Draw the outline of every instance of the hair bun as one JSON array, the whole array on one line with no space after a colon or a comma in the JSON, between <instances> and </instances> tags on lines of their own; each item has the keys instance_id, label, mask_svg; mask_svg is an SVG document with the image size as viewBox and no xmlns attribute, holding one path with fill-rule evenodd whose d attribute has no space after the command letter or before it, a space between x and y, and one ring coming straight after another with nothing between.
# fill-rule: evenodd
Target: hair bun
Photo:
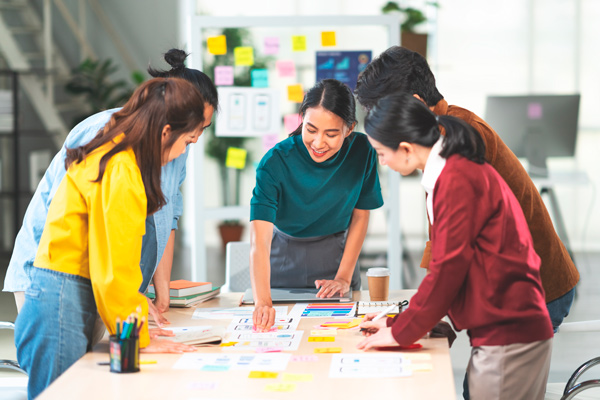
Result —
<instances>
[{"instance_id":1,"label":"hair bun","mask_svg":"<svg viewBox=\"0 0 600 400\"><path fill-rule=\"evenodd\" d=\"M168 51L164 56L165 61L171 66L173 70L184 69L185 67L184 62L188 55L185 51L178 49L173 48Z\"/></svg>"}]
</instances>

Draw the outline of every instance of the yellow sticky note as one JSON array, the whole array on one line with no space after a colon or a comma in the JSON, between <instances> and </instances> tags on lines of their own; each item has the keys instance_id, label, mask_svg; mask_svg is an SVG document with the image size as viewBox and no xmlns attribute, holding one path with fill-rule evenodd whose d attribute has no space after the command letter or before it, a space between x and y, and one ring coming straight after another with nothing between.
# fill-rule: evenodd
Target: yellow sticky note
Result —
<instances>
[{"instance_id":1,"label":"yellow sticky note","mask_svg":"<svg viewBox=\"0 0 600 400\"><path fill-rule=\"evenodd\" d=\"M219 345L222 347L229 347L234 346L239 342L224 342Z\"/></svg>"},{"instance_id":2,"label":"yellow sticky note","mask_svg":"<svg viewBox=\"0 0 600 400\"><path fill-rule=\"evenodd\" d=\"M273 379L277 378L279 374L277 372L257 371L251 371L248 377L251 378L265 379L265 378L269 379Z\"/></svg>"},{"instance_id":3,"label":"yellow sticky note","mask_svg":"<svg viewBox=\"0 0 600 400\"><path fill-rule=\"evenodd\" d=\"M308 339L309 342L331 342L335 341L335 337L331 336L310 336Z\"/></svg>"},{"instance_id":4,"label":"yellow sticky note","mask_svg":"<svg viewBox=\"0 0 600 400\"><path fill-rule=\"evenodd\" d=\"M252 47L235 47L234 52L235 66L250 66L254 65L254 56Z\"/></svg>"},{"instance_id":5,"label":"yellow sticky note","mask_svg":"<svg viewBox=\"0 0 600 400\"><path fill-rule=\"evenodd\" d=\"M318 329L314 330L311 330L311 335L314 336L333 336L337 335L337 330L335 329Z\"/></svg>"},{"instance_id":6,"label":"yellow sticky note","mask_svg":"<svg viewBox=\"0 0 600 400\"><path fill-rule=\"evenodd\" d=\"M226 167L230 168L243 169L245 168L247 154L247 150L233 147L229 147L227 151Z\"/></svg>"},{"instance_id":7,"label":"yellow sticky note","mask_svg":"<svg viewBox=\"0 0 600 400\"><path fill-rule=\"evenodd\" d=\"M276 383L274 384L269 384L265 386L265 391L272 392L290 392L296 390L296 384L288 383Z\"/></svg>"},{"instance_id":8,"label":"yellow sticky note","mask_svg":"<svg viewBox=\"0 0 600 400\"><path fill-rule=\"evenodd\" d=\"M292 382L309 382L313 381L313 374L303 373L283 373L283 381Z\"/></svg>"},{"instance_id":9,"label":"yellow sticky note","mask_svg":"<svg viewBox=\"0 0 600 400\"><path fill-rule=\"evenodd\" d=\"M322 348L316 348L314 349L314 353L341 353L342 349L343 348L337 347L326 347Z\"/></svg>"},{"instance_id":10,"label":"yellow sticky note","mask_svg":"<svg viewBox=\"0 0 600 400\"><path fill-rule=\"evenodd\" d=\"M432 371L433 367L432 364L412 364L408 366L412 371L427 372Z\"/></svg>"},{"instance_id":11,"label":"yellow sticky note","mask_svg":"<svg viewBox=\"0 0 600 400\"><path fill-rule=\"evenodd\" d=\"M295 51L306 51L306 36L302 35L295 35L293 36L292 37L292 50Z\"/></svg>"},{"instance_id":12,"label":"yellow sticky note","mask_svg":"<svg viewBox=\"0 0 600 400\"><path fill-rule=\"evenodd\" d=\"M304 96L303 89L301 84L297 84L295 85L289 85L288 88L288 100L293 102L302 103Z\"/></svg>"},{"instance_id":13,"label":"yellow sticky note","mask_svg":"<svg viewBox=\"0 0 600 400\"><path fill-rule=\"evenodd\" d=\"M219 36L209 37L207 40L208 49L211 54L218 55L222 55L226 54L227 50L226 41L226 35L221 35Z\"/></svg>"},{"instance_id":14,"label":"yellow sticky note","mask_svg":"<svg viewBox=\"0 0 600 400\"><path fill-rule=\"evenodd\" d=\"M332 31L326 31L328 32L323 31L325 32L321 32L321 38L322 46L335 46L336 44L336 33Z\"/></svg>"}]
</instances>

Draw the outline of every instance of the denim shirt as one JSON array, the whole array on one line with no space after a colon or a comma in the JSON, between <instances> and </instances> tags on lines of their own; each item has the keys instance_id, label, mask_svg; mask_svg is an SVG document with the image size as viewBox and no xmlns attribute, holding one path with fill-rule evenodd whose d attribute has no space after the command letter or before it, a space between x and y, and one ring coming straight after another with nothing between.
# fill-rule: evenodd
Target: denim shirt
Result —
<instances>
[{"instance_id":1,"label":"denim shirt","mask_svg":"<svg viewBox=\"0 0 600 400\"><path fill-rule=\"evenodd\" d=\"M5 279L3 291L13 292L26 290L30 282L29 274L33 264L47 216L49 207L58 187L65 175L64 161L66 157L66 147L71 148L83 145L91 141L110 119L113 113L120 109L112 109L95 114L81 122L71 130L62 148L55 156L39 184L25 213L23 224L16 237L15 244ZM163 167L161 173L161 188L167 202L165 206L146 219L146 233L143 239L141 260L140 265L143 276L143 282L140 288L140 292L145 292L165 249L171 230L177 229L177 224L183 209L183 198L179 189L186 175L186 169L187 152Z\"/></svg>"}]
</instances>

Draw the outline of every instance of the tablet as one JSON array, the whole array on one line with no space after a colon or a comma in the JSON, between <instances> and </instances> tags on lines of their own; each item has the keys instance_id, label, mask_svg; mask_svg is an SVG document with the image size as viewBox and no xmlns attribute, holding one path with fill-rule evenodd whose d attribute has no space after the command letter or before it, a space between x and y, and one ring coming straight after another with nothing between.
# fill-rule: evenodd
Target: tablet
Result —
<instances>
[{"instance_id":1,"label":"tablet","mask_svg":"<svg viewBox=\"0 0 600 400\"><path fill-rule=\"evenodd\" d=\"M328 298L321 298L315 297L319 290L320 289L312 288L271 288L271 297L273 303L286 303L309 302L348 302L352 301L352 290L350 290L342 296L335 296ZM247 289L242 300L242 304L254 304L252 289Z\"/></svg>"}]
</instances>

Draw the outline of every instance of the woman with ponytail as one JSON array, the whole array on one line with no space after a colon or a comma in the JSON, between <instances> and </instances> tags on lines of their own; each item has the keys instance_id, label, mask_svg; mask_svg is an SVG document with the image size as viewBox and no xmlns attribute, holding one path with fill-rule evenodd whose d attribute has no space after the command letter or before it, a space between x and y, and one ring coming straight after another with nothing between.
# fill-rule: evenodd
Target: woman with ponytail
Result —
<instances>
[{"instance_id":1,"label":"woman with ponytail","mask_svg":"<svg viewBox=\"0 0 600 400\"><path fill-rule=\"evenodd\" d=\"M377 170L376 156L365 135L353 131L356 123L354 98L348 86L334 79L326 79L319 82L306 93L299 112L302 122L289 138L278 143L263 157L257 169L256 182L251 203L251 252L250 265L255 307L253 321L259 330L268 330L274 324L275 312L270 294L270 288L318 288L317 297L331 297L336 294L345 294L349 289L360 290L360 278L358 258L366 234L370 210L380 207L383 203Z\"/></svg>"},{"instance_id":2,"label":"woman with ponytail","mask_svg":"<svg viewBox=\"0 0 600 400\"><path fill-rule=\"evenodd\" d=\"M485 158L485 147L480 135L465 122L450 116L437 116L421 101L410 95L390 95L379 100L366 116L365 129L381 163L404 175L423 169L422 184L427 194L427 210L432 229L432 259L428 273L420 285L407 310L395 317L373 322L370 315L361 325L367 336L357 347L364 350L386 346L407 346L418 340L433 328L447 314L457 330L467 329L473 347L467 373L471 399L543 399L549 368L553 332L539 275L540 259L534 250L531 236L521 208L510 188Z\"/></svg>"},{"instance_id":3,"label":"woman with ponytail","mask_svg":"<svg viewBox=\"0 0 600 400\"><path fill-rule=\"evenodd\" d=\"M18 312L24 303L24 292L29 284L29 272L32 267L47 216L49 206L56 190L66 173L65 164L67 149L87 145L98 134L110 127L106 125L120 108L100 112L87 118L72 129L63 146L54 158L39 185L27 209L22 226L17 236L14 248L5 279L4 290L14 292ZM147 218L141 254L140 268L144 277L139 289L143 294L153 279L156 296L154 302L148 301L151 314L159 326L169 322L160 314L169 309L169 286L173 256L176 229L183 210L183 200L179 189L186 175L186 166L187 152L163 166L161 173L158 177L163 195L164 206ZM173 78L182 78L192 83L200 92L205 101L203 129L210 125L213 114L218 108L218 97L216 87L207 75L198 70L186 68L184 62L187 56L183 50L171 49L164 56L165 61L172 67L167 70L159 70L149 67L148 72L152 77ZM94 344L104 335L104 326L99 318L94 333Z\"/></svg>"},{"instance_id":4,"label":"woman with ponytail","mask_svg":"<svg viewBox=\"0 0 600 400\"><path fill-rule=\"evenodd\" d=\"M65 163L66 175L57 189L49 209L34 264L30 271L31 282L25 293L25 301L16 321L15 334L18 362L29 374L28 391L29 398L34 398L92 347L94 322L98 313L111 335L116 335L118 321L126 321L131 314L137 313L138 320L146 321L139 331L139 347L146 352L173 352L194 351L194 348L164 339L151 338L148 329L148 303L139 290L143 277L139 266L147 216L152 215L165 205L166 199L161 186L161 168L184 153L188 144L196 142L204 126L204 99L195 86L185 80L173 78L155 78L141 85L121 110L114 113L110 121L93 140L82 146L67 149Z\"/></svg>"}]
</instances>

